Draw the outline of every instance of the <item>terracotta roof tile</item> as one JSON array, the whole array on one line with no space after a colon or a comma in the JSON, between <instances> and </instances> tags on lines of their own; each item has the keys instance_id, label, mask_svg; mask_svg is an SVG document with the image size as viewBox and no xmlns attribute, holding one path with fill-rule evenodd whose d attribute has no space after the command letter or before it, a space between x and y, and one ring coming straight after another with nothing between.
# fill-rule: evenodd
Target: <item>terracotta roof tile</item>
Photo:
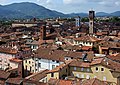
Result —
<instances>
[{"instance_id":1,"label":"terracotta roof tile","mask_svg":"<svg viewBox=\"0 0 120 85\"><path fill-rule=\"evenodd\" d=\"M77 58L81 59L82 57L83 52L77 52L69 51L57 50L53 50L49 48L39 48L36 53L35 56L35 57L40 58L51 60L64 61L65 56L66 57L69 57L75 59L79 59ZM87 55L88 60L91 60L92 59L94 55L91 55L94 53L90 52L85 52L89 55ZM56 54L57 54L57 55L56 56Z\"/></svg>"},{"instance_id":2,"label":"terracotta roof tile","mask_svg":"<svg viewBox=\"0 0 120 85\"><path fill-rule=\"evenodd\" d=\"M106 56L109 58L117 62L120 62L120 52L119 54L113 55Z\"/></svg>"},{"instance_id":3,"label":"terracotta roof tile","mask_svg":"<svg viewBox=\"0 0 120 85\"><path fill-rule=\"evenodd\" d=\"M72 61L69 65L71 66L82 67L88 68L89 66L90 68L90 63L77 60Z\"/></svg>"},{"instance_id":4,"label":"terracotta roof tile","mask_svg":"<svg viewBox=\"0 0 120 85\"><path fill-rule=\"evenodd\" d=\"M104 59L105 58L98 58L94 59L91 63L91 65L94 65L101 64Z\"/></svg>"},{"instance_id":5,"label":"terracotta roof tile","mask_svg":"<svg viewBox=\"0 0 120 85\"><path fill-rule=\"evenodd\" d=\"M18 51L15 49L10 48L12 47L5 48L7 47L2 47L1 45L0 50L0 52L5 53L12 54L16 54Z\"/></svg>"},{"instance_id":6,"label":"terracotta roof tile","mask_svg":"<svg viewBox=\"0 0 120 85\"><path fill-rule=\"evenodd\" d=\"M48 82L48 84L52 85L56 84L54 85L73 85L73 81L69 80L63 80L55 79L51 78Z\"/></svg>"},{"instance_id":7,"label":"terracotta roof tile","mask_svg":"<svg viewBox=\"0 0 120 85\"><path fill-rule=\"evenodd\" d=\"M10 75L12 73L8 72L7 72L0 70L0 78L7 79Z\"/></svg>"},{"instance_id":8,"label":"terracotta roof tile","mask_svg":"<svg viewBox=\"0 0 120 85\"><path fill-rule=\"evenodd\" d=\"M101 49L108 50L110 48L108 47L101 47Z\"/></svg>"},{"instance_id":9,"label":"terracotta roof tile","mask_svg":"<svg viewBox=\"0 0 120 85\"><path fill-rule=\"evenodd\" d=\"M108 83L100 80L96 78L94 78L92 79L87 80L89 79L86 80L83 80L81 83L81 85L108 85Z\"/></svg>"},{"instance_id":10,"label":"terracotta roof tile","mask_svg":"<svg viewBox=\"0 0 120 85\"><path fill-rule=\"evenodd\" d=\"M92 46L82 46L82 50L88 50L92 49Z\"/></svg>"},{"instance_id":11,"label":"terracotta roof tile","mask_svg":"<svg viewBox=\"0 0 120 85\"><path fill-rule=\"evenodd\" d=\"M78 37L80 38L75 38L76 41L80 41L91 42L96 42L101 40L95 37L91 36L86 35L88 36Z\"/></svg>"},{"instance_id":12,"label":"terracotta roof tile","mask_svg":"<svg viewBox=\"0 0 120 85\"><path fill-rule=\"evenodd\" d=\"M87 80L89 79L85 79L81 81L65 80L63 80L51 78L48 82L48 84L53 85L109 85L109 82L105 82L95 78L91 79Z\"/></svg>"},{"instance_id":13,"label":"terracotta roof tile","mask_svg":"<svg viewBox=\"0 0 120 85\"><path fill-rule=\"evenodd\" d=\"M7 83L20 85L23 81L23 79L19 78L8 78L6 81Z\"/></svg>"},{"instance_id":14,"label":"terracotta roof tile","mask_svg":"<svg viewBox=\"0 0 120 85\"><path fill-rule=\"evenodd\" d=\"M9 60L12 62L14 62L19 63L23 61L17 58L13 58Z\"/></svg>"},{"instance_id":15,"label":"terracotta roof tile","mask_svg":"<svg viewBox=\"0 0 120 85\"><path fill-rule=\"evenodd\" d=\"M112 70L113 71L120 72L120 68L118 67L120 67L120 63L114 61L108 58L96 58L98 59L94 59L91 63L91 66L100 64L101 65L102 65Z\"/></svg>"},{"instance_id":16,"label":"terracotta roof tile","mask_svg":"<svg viewBox=\"0 0 120 85\"><path fill-rule=\"evenodd\" d=\"M47 70L43 70L37 73L35 73L25 78L26 79L34 81L38 81L47 76L47 74L45 74L49 71Z\"/></svg>"}]
</instances>

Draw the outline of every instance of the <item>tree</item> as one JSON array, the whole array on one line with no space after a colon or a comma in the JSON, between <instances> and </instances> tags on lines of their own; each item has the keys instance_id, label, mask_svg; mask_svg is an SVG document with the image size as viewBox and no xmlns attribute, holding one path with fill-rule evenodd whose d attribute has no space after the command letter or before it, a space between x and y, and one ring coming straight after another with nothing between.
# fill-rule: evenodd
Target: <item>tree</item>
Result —
<instances>
[{"instance_id":1,"label":"tree","mask_svg":"<svg viewBox=\"0 0 120 85\"><path fill-rule=\"evenodd\" d=\"M80 20L83 22L89 22L89 21L88 17L85 17Z\"/></svg>"}]
</instances>

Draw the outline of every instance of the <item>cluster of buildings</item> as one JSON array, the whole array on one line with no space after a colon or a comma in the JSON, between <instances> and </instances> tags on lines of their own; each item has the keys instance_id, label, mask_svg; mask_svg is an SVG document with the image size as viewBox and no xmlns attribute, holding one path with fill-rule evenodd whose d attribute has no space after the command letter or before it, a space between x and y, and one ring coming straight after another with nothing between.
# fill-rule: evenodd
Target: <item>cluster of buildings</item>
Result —
<instances>
[{"instance_id":1,"label":"cluster of buildings","mask_svg":"<svg viewBox=\"0 0 120 85\"><path fill-rule=\"evenodd\" d=\"M95 16L95 12L92 10L90 11L89 12L89 22L81 22L81 18L79 17L75 17L75 21L69 21L65 19L61 19L59 18L55 20L53 19L48 19L40 21L38 21L35 19L32 21L21 21L13 22L9 30L10 31L5 31L4 33L0 33L0 84L3 85L120 85L120 23L116 22L115 23L99 22L99 23L94 21Z\"/></svg>"}]
</instances>

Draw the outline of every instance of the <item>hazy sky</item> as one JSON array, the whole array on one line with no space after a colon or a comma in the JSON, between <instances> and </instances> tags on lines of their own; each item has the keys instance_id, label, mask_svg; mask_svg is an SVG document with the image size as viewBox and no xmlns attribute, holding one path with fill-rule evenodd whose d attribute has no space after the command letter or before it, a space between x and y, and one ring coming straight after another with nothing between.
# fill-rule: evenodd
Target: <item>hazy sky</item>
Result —
<instances>
[{"instance_id":1,"label":"hazy sky","mask_svg":"<svg viewBox=\"0 0 120 85\"><path fill-rule=\"evenodd\" d=\"M33 2L43 6L50 9L65 13L71 13L75 12L73 13L82 12L87 12L91 9L96 10L94 11L101 12L99 11L104 12L108 12L108 13L120 10L120 0L0 0L0 4L4 5L17 2Z\"/></svg>"}]
</instances>

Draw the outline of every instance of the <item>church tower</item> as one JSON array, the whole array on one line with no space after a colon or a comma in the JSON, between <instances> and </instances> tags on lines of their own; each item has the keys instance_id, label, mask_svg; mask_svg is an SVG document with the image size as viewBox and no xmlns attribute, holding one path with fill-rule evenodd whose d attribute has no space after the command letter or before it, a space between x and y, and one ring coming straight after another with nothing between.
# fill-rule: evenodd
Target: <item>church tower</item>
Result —
<instances>
[{"instance_id":1,"label":"church tower","mask_svg":"<svg viewBox=\"0 0 120 85\"><path fill-rule=\"evenodd\" d=\"M78 17L75 18L76 26L76 27L80 27L80 23L81 19L79 15Z\"/></svg>"},{"instance_id":2,"label":"church tower","mask_svg":"<svg viewBox=\"0 0 120 85\"><path fill-rule=\"evenodd\" d=\"M94 32L94 23L95 11L91 10L89 12L89 34L93 34Z\"/></svg>"}]
</instances>

